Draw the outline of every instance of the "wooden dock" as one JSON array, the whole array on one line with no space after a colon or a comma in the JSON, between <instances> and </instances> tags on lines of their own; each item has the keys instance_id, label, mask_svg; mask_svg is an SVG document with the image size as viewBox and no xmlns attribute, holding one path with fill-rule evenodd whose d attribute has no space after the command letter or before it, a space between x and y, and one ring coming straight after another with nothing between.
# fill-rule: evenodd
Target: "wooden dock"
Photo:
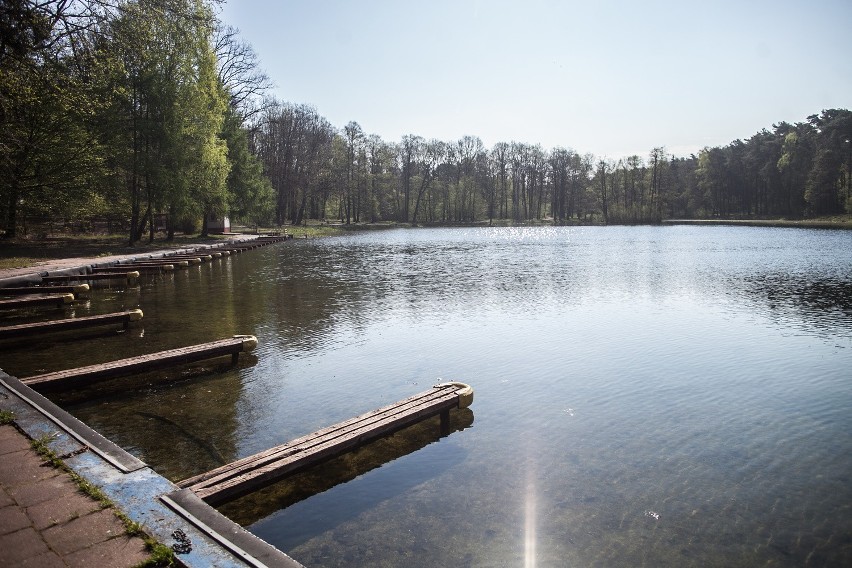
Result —
<instances>
[{"instance_id":1,"label":"wooden dock","mask_svg":"<svg viewBox=\"0 0 852 568\"><path fill-rule=\"evenodd\" d=\"M136 260L120 265L128 267L145 266L171 266L175 269L185 268L189 265L189 261L177 259L171 260L163 260L153 259L151 260Z\"/></svg>"},{"instance_id":2,"label":"wooden dock","mask_svg":"<svg viewBox=\"0 0 852 568\"><path fill-rule=\"evenodd\" d=\"M127 273L135 271L142 273L160 273L174 270L174 266L170 264L158 264L154 265L114 265L102 267L92 267L92 274L115 273Z\"/></svg>"},{"instance_id":3,"label":"wooden dock","mask_svg":"<svg viewBox=\"0 0 852 568\"><path fill-rule=\"evenodd\" d=\"M127 311L107 314L41 322L0 327L0 339L15 338L71 330L107 325L122 324L126 330L130 322L141 320L144 313L138 309Z\"/></svg>"},{"instance_id":4,"label":"wooden dock","mask_svg":"<svg viewBox=\"0 0 852 568\"><path fill-rule=\"evenodd\" d=\"M37 307L61 307L74 301L74 293L63 293L61 294L48 294L33 296L28 296L5 300L0 300L0 309L15 309Z\"/></svg>"},{"instance_id":5,"label":"wooden dock","mask_svg":"<svg viewBox=\"0 0 852 568\"><path fill-rule=\"evenodd\" d=\"M88 284L82 283L83 284L67 285L44 286L10 287L0 288L0 296L40 295L47 294L65 294L70 293L75 295L89 291L90 288Z\"/></svg>"},{"instance_id":6,"label":"wooden dock","mask_svg":"<svg viewBox=\"0 0 852 568\"><path fill-rule=\"evenodd\" d=\"M115 378L228 355L232 356L232 363L236 363L240 352L249 352L257 346L257 339L250 335L239 335L232 338L135 357L94 365L49 373L21 379L21 382L37 390L58 390L83 386Z\"/></svg>"},{"instance_id":7,"label":"wooden dock","mask_svg":"<svg viewBox=\"0 0 852 568\"><path fill-rule=\"evenodd\" d=\"M473 389L462 383L443 383L423 392L396 403L342 422L289 442L182 481L177 485L191 490L204 501L215 506L247 494L317 464L352 450L369 442L436 415L441 415L441 431L449 433L449 411L454 408L467 408L473 401Z\"/></svg>"},{"instance_id":8,"label":"wooden dock","mask_svg":"<svg viewBox=\"0 0 852 568\"><path fill-rule=\"evenodd\" d=\"M212 256L208 254L196 253L190 254L179 254L169 255L163 258L166 260L185 260L192 264L198 264L212 260Z\"/></svg>"},{"instance_id":9,"label":"wooden dock","mask_svg":"<svg viewBox=\"0 0 852 568\"><path fill-rule=\"evenodd\" d=\"M46 276L42 277L42 283L53 283L83 281L110 280L117 280L132 281L140 276L139 271L123 272L116 272L111 272L68 275L62 275Z\"/></svg>"}]
</instances>

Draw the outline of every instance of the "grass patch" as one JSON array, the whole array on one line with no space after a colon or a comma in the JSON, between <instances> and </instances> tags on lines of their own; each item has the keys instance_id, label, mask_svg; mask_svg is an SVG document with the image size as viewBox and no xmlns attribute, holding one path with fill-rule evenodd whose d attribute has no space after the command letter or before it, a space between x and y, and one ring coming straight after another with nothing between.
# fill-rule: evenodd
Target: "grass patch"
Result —
<instances>
[{"instance_id":1,"label":"grass patch","mask_svg":"<svg viewBox=\"0 0 852 568\"><path fill-rule=\"evenodd\" d=\"M13 412L5 410L0 410L0 425L4 425L11 424L14 420L15 416Z\"/></svg>"}]
</instances>

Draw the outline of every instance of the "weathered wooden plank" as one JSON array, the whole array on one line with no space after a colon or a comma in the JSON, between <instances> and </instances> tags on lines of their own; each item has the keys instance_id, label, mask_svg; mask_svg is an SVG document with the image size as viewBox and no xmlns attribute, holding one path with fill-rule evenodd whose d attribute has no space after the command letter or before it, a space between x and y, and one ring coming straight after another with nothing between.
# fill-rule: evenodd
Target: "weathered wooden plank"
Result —
<instances>
[{"instance_id":1,"label":"weathered wooden plank","mask_svg":"<svg viewBox=\"0 0 852 568\"><path fill-rule=\"evenodd\" d=\"M5 300L0 300L0 309L12 309L46 306L55 306L57 307L72 303L74 300L74 293L64 293L62 294L48 294L36 296L29 296Z\"/></svg>"},{"instance_id":2,"label":"weathered wooden plank","mask_svg":"<svg viewBox=\"0 0 852 568\"><path fill-rule=\"evenodd\" d=\"M139 264L129 265L122 264L103 267L92 267L92 273L95 274L108 273L112 272L115 273L122 272L126 273L135 271L149 273L157 273L174 270L174 266L170 264L157 264L153 265L143 264Z\"/></svg>"},{"instance_id":3,"label":"weathered wooden plank","mask_svg":"<svg viewBox=\"0 0 852 568\"><path fill-rule=\"evenodd\" d=\"M83 283L81 284L67 285L45 286L11 287L0 288L0 296L40 295L47 294L63 294L67 293L78 294L87 292L90 288L88 284Z\"/></svg>"},{"instance_id":4,"label":"weathered wooden plank","mask_svg":"<svg viewBox=\"0 0 852 568\"><path fill-rule=\"evenodd\" d=\"M186 267L190 264L187 260L177 259L150 259L148 260L136 260L124 264L124 266L159 266L170 265L177 269Z\"/></svg>"},{"instance_id":5,"label":"weathered wooden plank","mask_svg":"<svg viewBox=\"0 0 852 568\"><path fill-rule=\"evenodd\" d=\"M237 467L196 483L190 486L200 497L218 502L234 497L232 493L241 492L241 494L275 481L385 435L440 413L441 411L458 405L458 397L452 392L437 399L421 402L402 411L386 414L380 413L371 415L369 420L342 423L328 432L274 448L272 452L263 452Z\"/></svg>"},{"instance_id":6,"label":"weathered wooden plank","mask_svg":"<svg viewBox=\"0 0 852 568\"><path fill-rule=\"evenodd\" d=\"M260 466L303 449L306 444L310 444L324 438L342 434L373 423L380 420L386 415L405 412L424 402L428 402L446 394L445 390L433 389L413 396L401 401L355 417L351 419L332 425L286 443L233 462L181 482L183 486L195 485L204 481L214 481L228 477L243 469L249 469Z\"/></svg>"},{"instance_id":7,"label":"weathered wooden plank","mask_svg":"<svg viewBox=\"0 0 852 568\"><path fill-rule=\"evenodd\" d=\"M472 400L472 388L458 383L444 384L399 402L334 425L276 447L180 482L179 486L189 488L209 504L220 504L246 494L324 461L408 426L436 415L448 415L451 408L468 406Z\"/></svg>"},{"instance_id":8,"label":"weathered wooden plank","mask_svg":"<svg viewBox=\"0 0 852 568\"><path fill-rule=\"evenodd\" d=\"M238 474L226 476L222 479L214 479L192 486L192 490L201 498L213 504L220 504L246 494L324 461L330 459L383 436L457 406L457 398L451 395L441 400L434 401L429 405L421 405L407 413L386 417L373 423L364 424L359 428L325 437L320 437L303 447L289 449L288 454L262 464L256 464L251 468L243 468Z\"/></svg>"},{"instance_id":9,"label":"weathered wooden plank","mask_svg":"<svg viewBox=\"0 0 852 568\"><path fill-rule=\"evenodd\" d=\"M169 255L164 259L186 260L192 263L196 263L196 264L211 261L213 256L205 254L177 254L175 255Z\"/></svg>"},{"instance_id":10,"label":"weathered wooden plank","mask_svg":"<svg viewBox=\"0 0 852 568\"><path fill-rule=\"evenodd\" d=\"M23 383L37 390L54 390L90 384L114 378L227 355L231 355L234 360L240 352L252 351L258 342L254 336L245 335L197 345L175 349L94 365L49 373L21 379Z\"/></svg>"},{"instance_id":11,"label":"weathered wooden plank","mask_svg":"<svg viewBox=\"0 0 852 568\"><path fill-rule=\"evenodd\" d=\"M250 244L230 245L225 248L228 250L241 252L254 249L259 247L261 245L255 244Z\"/></svg>"},{"instance_id":12,"label":"weathered wooden plank","mask_svg":"<svg viewBox=\"0 0 852 568\"><path fill-rule=\"evenodd\" d=\"M169 257L169 260L179 261L181 260L185 261L190 265L195 265L203 263L200 257L194 256L189 256L185 257L181 256L182 257Z\"/></svg>"},{"instance_id":13,"label":"weathered wooden plank","mask_svg":"<svg viewBox=\"0 0 852 568\"><path fill-rule=\"evenodd\" d=\"M143 315L141 310L136 309L127 311L100 315L49 321L0 327L0 339L16 337L22 337L54 332L71 330L113 324L123 324L126 329L129 322L141 319Z\"/></svg>"},{"instance_id":14,"label":"weathered wooden plank","mask_svg":"<svg viewBox=\"0 0 852 568\"><path fill-rule=\"evenodd\" d=\"M131 272L111 272L92 274L60 275L48 276L42 277L42 283L48 283L69 282L86 280L90 281L101 280L122 280L129 281L139 277L140 275L139 271L133 271Z\"/></svg>"}]
</instances>

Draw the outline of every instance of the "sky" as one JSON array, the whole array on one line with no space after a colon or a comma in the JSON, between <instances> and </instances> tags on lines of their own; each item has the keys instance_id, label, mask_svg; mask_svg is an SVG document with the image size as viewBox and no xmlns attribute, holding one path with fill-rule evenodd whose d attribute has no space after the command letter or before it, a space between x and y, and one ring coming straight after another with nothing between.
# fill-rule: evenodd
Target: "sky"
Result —
<instances>
[{"instance_id":1,"label":"sky","mask_svg":"<svg viewBox=\"0 0 852 568\"><path fill-rule=\"evenodd\" d=\"M615 160L633 154L646 157L653 147L664 146L671 155L687 156L707 146L723 146L783 121L799 122L830 107L852 109L852 0L619 1L611 0L532 0L511 2L502 0L230 0L220 8L220 20L239 29L241 37L252 45L275 86L272 93L278 100L310 104L337 129L354 120L368 134L377 134L387 141L398 141L407 133L451 142L467 135L478 136L486 146L513 141L567 148Z\"/></svg>"}]
</instances>

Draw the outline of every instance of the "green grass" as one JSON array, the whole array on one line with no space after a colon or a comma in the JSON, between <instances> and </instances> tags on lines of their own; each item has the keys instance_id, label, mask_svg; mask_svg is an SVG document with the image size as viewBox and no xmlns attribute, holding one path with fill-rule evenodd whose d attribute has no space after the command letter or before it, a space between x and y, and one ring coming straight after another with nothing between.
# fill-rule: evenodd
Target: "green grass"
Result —
<instances>
[{"instance_id":1,"label":"green grass","mask_svg":"<svg viewBox=\"0 0 852 568\"><path fill-rule=\"evenodd\" d=\"M10 411L4 410L0 410L0 425L10 424L14 421L15 417L14 413Z\"/></svg>"}]
</instances>

